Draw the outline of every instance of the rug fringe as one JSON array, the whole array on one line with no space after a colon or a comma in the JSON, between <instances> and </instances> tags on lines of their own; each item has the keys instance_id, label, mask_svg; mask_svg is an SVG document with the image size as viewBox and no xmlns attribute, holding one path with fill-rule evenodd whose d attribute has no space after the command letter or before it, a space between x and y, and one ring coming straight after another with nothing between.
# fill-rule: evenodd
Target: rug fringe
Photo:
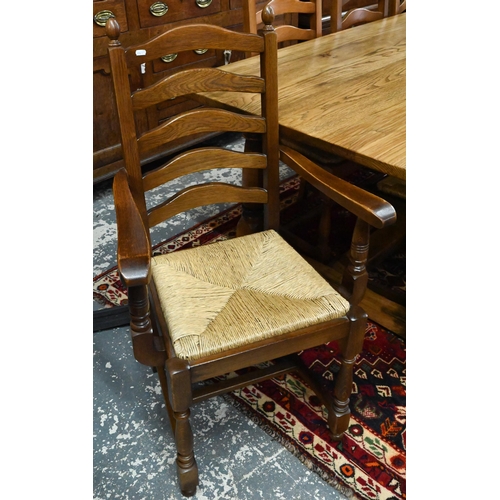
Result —
<instances>
[{"instance_id":1,"label":"rug fringe","mask_svg":"<svg viewBox=\"0 0 500 500\"><path fill-rule=\"evenodd\" d=\"M337 490L349 500L364 500L362 496L357 495L353 490L342 482L339 478L328 473L315 464L310 458L304 455L296 445L266 422L261 419L253 410L239 400L232 393L221 395L226 402L240 411L248 418L255 423L269 435L272 439L276 441L287 450L310 470L319 476L325 482Z\"/></svg>"}]
</instances>

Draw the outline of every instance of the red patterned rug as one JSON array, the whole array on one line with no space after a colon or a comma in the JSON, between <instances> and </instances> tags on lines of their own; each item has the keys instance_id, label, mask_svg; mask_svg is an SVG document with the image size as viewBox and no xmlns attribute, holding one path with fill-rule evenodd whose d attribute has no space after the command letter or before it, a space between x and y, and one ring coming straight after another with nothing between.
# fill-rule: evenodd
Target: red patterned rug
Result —
<instances>
[{"instance_id":1,"label":"red patterned rug","mask_svg":"<svg viewBox=\"0 0 500 500\"><path fill-rule=\"evenodd\" d=\"M333 442L329 435L324 410L317 398L297 375L291 374L242 389L230 394L229 400L293 453L306 465L349 498L368 500L400 500L406 498L406 392L405 345L403 340L369 320L362 353L355 362L350 425L341 442ZM155 253L159 254L206 244L235 236L235 228L241 213L241 207L237 206L155 247ZM317 376L331 382L339 368L338 347L335 342L302 352L301 359ZM108 307L126 303L127 297L115 267L94 278L94 299ZM282 184L282 214L292 214L299 183L296 177Z\"/></svg>"},{"instance_id":2,"label":"red patterned rug","mask_svg":"<svg viewBox=\"0 0 500 500\"><path fill-rule=\"evenodd\" d=\"M349 498L391 500L406 498L406 392L405 348L403 340L369 320L362 353L355 362L350 425L341 442L332 441L328 430L325 411L314 394L297 375L291 374L242 389L231 394L231 399L258 424L293 453L312 470ZM305 351L301 355L302 361L319 377L332 381L340 366L338 346L334 342Z\"/></svg>"}]
</instances>

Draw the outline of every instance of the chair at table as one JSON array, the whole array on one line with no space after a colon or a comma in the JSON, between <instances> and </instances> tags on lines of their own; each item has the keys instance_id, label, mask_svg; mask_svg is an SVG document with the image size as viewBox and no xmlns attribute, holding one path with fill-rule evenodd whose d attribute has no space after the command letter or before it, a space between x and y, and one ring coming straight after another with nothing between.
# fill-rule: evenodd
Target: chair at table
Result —
<instances>
[{"instance_id":1,"label":"chair at table","mask_svg":"<svg viewBox=\"0 0 500 500\"><path fill-rule=\"evenodd\" d=\"M331 13L330 28L332 33L355 26L378 20L388 16L388 0L379 0L369 7L362 7L348 8L349 6L350 0L332 0L331 7Z\"/></svg>"},{"instance_id":2,"label":"chair at table","mask_svg":"<svg viewBox=\"0 0 500 500\"><path fill-rule=\"evenodd\" d=\"M395 15L400 14L406 12L406 0L390 0L389 7L389 15Z\"/></svg>"},{"instance_id":3,"label":"chair at table","mask_svg":"<svg viewBox=\"0 0 500 500\"><path fill-rule=\"evenodd\" d=\"M310 40L318 37L322 35L322 5L321 0L271 0L266 4L273 9L275 16L284 16L285 23L275 27L279 47L283 46L285 42L293 42ZM248 33L255 33L263 26L262 15L263 9L256 11L256 0L243 0L243 21L244 31ZM307 23L299 23L299 14L303 19L307 17ZM302 25L307 24L307 27Z\"/></svg>"},{"instance_id":4,"label":"chair at table","mask_svg":"<svg viewBox=\"0 0 500 500\"><path fill-rule=\"evenodd\" d=\"M120 277L128 292L131 336L135 358L158 373L177 448L177 472L182 494L193 495L198 484L198 470L194 454L193 436L189 420L191 406L199 401L294 370L299 370L324 403L328 413L328 426L334 439L341 439L350 419L349 398L351 393L353 363L362 346L366 325L366 315L358 304L365 291L367 278L364 264L368 250L370 228L390 225L396 219L393 207L383 200L333 176L290 148L279 146L277 96L277 35L272 26L273 16L270 8L263 13L264 26L259 35L235 32L213 25L199 24L177 27L141 44L124 49L119 42L120 28L114 17L107 21L106 33L110 40L108 51L119 122L125 168L116 173L113 186L118 234L118 265ZM279 162L280 158L316 187L358 217L352 240L351 262L338 289L333 288L279 236ZM265 231L203 246L157 256L152 256L150 228L179 213L195 207L223 202L264 204ZM199 47L260 53L261 77L235 75L218 68L184 69L138 91L131 91L128 75L130 68L170 53L195 50ZM173 97L207 91L260 93L262 116L252 116L219 109L201 108L181 113L139 136L137 132L133 114L138 110ZM159 144L198 133L238 131L262 135L263 152L249 153L217 148L198 147L180 153L164 165L142 174L139 157ZM256 169L263 172L263 187L244 187L216 182L191 184L157 205L145 196L146 192L179 177L216 168ZM341 364L330 392L298 363L295 353L337 339L342 349Z\"/></svg>"}]
</instances>

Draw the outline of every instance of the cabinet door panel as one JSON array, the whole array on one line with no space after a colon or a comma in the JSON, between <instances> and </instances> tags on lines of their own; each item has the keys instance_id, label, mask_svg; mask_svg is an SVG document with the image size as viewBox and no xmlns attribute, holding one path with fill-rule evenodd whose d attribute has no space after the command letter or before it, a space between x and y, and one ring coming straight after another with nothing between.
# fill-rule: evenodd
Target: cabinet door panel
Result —
<instances>
[{"instance_id":1,"label":"cabinet door panel","mask_svg":"<svg viewBox=\"0 0 500 500\"><path fill-rule=\"evenodd\" d=\"M93 110L94 124L93 128L94 138L94 151L98 151L120 142L117 113L114 101L114 93L110 74L104 68L107 64L106 58L101 58L103 69L94 68L93 91Z\"/></svg>"}]
</instances>

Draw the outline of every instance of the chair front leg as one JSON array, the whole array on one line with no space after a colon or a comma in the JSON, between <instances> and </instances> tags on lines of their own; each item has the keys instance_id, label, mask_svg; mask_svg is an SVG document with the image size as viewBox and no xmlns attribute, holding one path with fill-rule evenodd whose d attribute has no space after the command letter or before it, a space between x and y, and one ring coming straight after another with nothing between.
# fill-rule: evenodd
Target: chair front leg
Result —
<instances>
[{"instance_id":1,"label":"chair front leg","mask_svg":"<svg viewBox=\"0 0 500 500\"><path fill-rule=\"evenodd\" d=\"M328 421L329 426L333 439L337 440L341 440L344 433L348 429L350 418L350 409L349 404L352 391L353 377L353 368L357 355L361 352L366 331L367 317L366 313L359 308L354 306L349 312L351 322L351 326L349 336L343 344L340 369L335 378L334 387L333 412L329 412Z\"/></svg>"},{"instance_id":2,"label":"chair front leg","mask_svg":"<svg viewBox=\"0 0 500 500\"><path fill-rule=\"evenodd\" d=\"M198 470L194 455L193 442L193 435L189 420L190 412L189 408L192 403L192 392L189 368L189 362L177 358L171 358L166 361L166 369L168 388L170 403L175 421L174 432L177 451L177 473L181 491L184 496L194 496L199 481Z\"/></svg>"}]
</instances>

